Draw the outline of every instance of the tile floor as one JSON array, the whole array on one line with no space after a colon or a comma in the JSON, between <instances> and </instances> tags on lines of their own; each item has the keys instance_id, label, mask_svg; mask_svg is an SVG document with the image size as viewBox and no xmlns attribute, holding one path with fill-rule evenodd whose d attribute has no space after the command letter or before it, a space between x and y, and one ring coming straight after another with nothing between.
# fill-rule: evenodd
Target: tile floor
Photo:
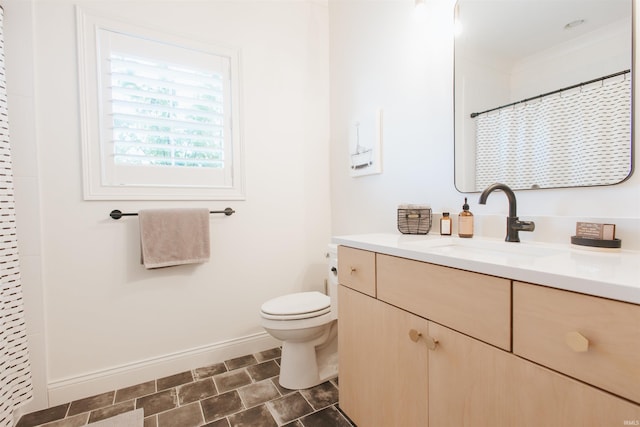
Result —
<instances>
[{"instance_id":1,"label":"tile floor","mask_svg":"<svg viewBox=\"0 0 640 427\"><path fill-rule=\"evenodd\" d=\"M236 358L224 362L75 401L25 415L19 421L15 427L78 427L139 408L144 408L144 427L232 427L237 426L266 427L352 427L351 422L338 410L338 395L337 378L307 390L291 390L283 388L278 384L280 347L259 353Z\"/></svg>"}]
</instances>

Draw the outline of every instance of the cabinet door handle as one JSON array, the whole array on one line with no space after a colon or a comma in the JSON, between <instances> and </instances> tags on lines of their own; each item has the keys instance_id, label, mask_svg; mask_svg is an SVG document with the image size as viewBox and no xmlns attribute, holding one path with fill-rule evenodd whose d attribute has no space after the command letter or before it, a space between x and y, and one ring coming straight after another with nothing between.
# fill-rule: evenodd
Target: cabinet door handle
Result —
<instances>
[{"instance_id":1,"label":"cabinet door handle","mask_svg":"<svg viewBox=\"0 0 640 427\"><path fill-rule=\"evenodd\" d=\"M418 342L421 338L422 339L426 342L425 343L430 350L435 350L437 346L438 342L438 340L434 338L429 336L425 336L420 332L414 329L409 330L409 335L410 339L414 342Z\"/></svg>"},{"instance_id":2,"label":"cabinet door handle","mask_svg":"<svg viewBox=\"0 0 640 427\"><path fill-rule=\"evenodd\" d=\"M356 272L356 268L352 266L350 268L350 274L352 275Z\"/></svg>"},{"instance_id":3,"label":"cabinet door handle","mask_svg":"<svg viewBox=\"0 0 640 427\"><path fill-rule=\"evenodd\" d=\"M570 331L565 336L565 341L568 346L575 352L587 352L589 345L589 340L577 331Z\"/></svg>"},{"instance_id":4,"label":"cabinet door handle","mask_svg":"<svg viewBox=\"0 0 640 427\"><path fill-rule=\"evenodd\" d=\"M409 331L409 335L410 339L414 342L416 342L422 337L422 333L414 329L412 329Z\"/></svg>"}]
</instances>

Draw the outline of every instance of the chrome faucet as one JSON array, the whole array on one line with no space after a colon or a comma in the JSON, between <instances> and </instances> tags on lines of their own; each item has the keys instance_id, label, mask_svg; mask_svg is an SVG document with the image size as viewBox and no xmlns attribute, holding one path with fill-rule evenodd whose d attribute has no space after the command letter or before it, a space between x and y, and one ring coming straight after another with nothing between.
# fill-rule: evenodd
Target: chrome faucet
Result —
<instances>
[{"instance_id":1,"label":"chrome faucet","mask_svg":"<svg viewBox=\"0 0 640 427\"><path fill-rule=\"evenodd\" d=\"M515 194L507 185L499 183L495 183L486 188L480 195L479 204L486 204L486 201L490 193L496 190L502 190L507 196L509 203L509 214L507 218L507 231L505 241L510 242L520 242L519 231L534 231L536 225L531 221L519 221L517 214L517 206Z\"/></svg>"}]
</instances>

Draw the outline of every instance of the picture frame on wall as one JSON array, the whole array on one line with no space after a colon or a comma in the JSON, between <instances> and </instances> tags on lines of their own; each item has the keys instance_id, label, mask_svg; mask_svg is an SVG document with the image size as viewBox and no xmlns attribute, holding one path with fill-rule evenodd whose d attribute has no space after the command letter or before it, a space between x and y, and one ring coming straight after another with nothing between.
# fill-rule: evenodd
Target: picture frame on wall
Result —
<instances>
[{"instance_id":1,"label":"picture frame on wall","mask_svg":"<svg viewBox=\"0 0 640 427\"><path fill-rule=\"evenodd\" d=\"M382 173L382 158L381 154L382 142L382 109L377 109L367 114L361 114L350 121L349 134L349 163L350 173L352 177L362 176Z\"/></svg>"}]
</instances>

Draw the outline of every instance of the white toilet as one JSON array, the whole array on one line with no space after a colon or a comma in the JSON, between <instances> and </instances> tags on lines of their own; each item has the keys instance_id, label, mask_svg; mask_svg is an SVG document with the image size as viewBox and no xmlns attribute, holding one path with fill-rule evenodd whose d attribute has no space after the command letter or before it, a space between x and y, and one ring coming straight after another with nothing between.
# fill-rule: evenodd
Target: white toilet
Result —
<instances>
[{"instance_id":1,"label":"white toilet","mask_svg":"<svg viewBox=\"0 0 640 427\"><path fill-rule=\"evenodd\" d=\"M283 341L279 382L281 386L290 389L303 389L312 387L337 376L338 370L337 337L337 250L336 245L329 245L327 271L328 269L327 289L329 296L319 292L305 292L289 294L272 299L264 303L261 308L262 325L268 333L277 339Z\"/></svg>"}]
</instances>

